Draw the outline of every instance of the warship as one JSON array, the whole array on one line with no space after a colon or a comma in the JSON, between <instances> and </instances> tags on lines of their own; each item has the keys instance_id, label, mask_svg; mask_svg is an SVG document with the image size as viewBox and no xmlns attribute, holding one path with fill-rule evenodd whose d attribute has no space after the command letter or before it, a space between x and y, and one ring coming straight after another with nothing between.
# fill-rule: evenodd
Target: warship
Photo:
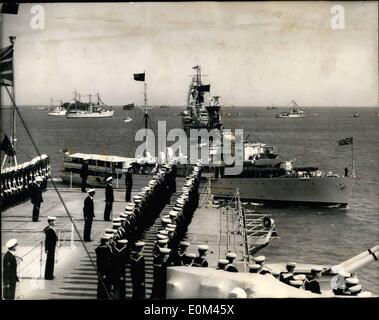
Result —
<instances>
[{"instance_id":1,"label":"warship","mask_svg":"<svg viewBox=\"0 0 379 320\"><path fill-rule=\"evenodd\" d=\"M354 176L354 164L352 160L352 171L350 175L346 167L344 176L331 171L325 172L316 167L295 167L293 160L281 160L277 148L258 141L250 142L247 138L243 144L243 163L241 173L237 175L229 175L225 174L227 166L223 160L223 150L225 139L231 139L231 146L235 145L235 136L226 131L222 124L220 113L221 107L218 96L206 101L204 94L210 90L210 85L202 84L201 70L200 66L195 66L196 73L192 78L187 98L187 110L182 114L183 126L188 135L189 129L205 129L210 130L218 128L221 136L218 143L210 140L202 144L198 141L200 148L209 148L210 160L208 164L203 164L205 178L210 180L210 185L212 192L216 198L232 198L236 189L238 188L241 199L251 201L276 204L282 204L331 205L347 206L353 186ZM294 105L287 117L305 117L304 111L300 110L296 102L292 101ZM219 161L212 161L220 151Z\"/></svg>"},{"instance_id":2,"label":"warship","mask_svg":"<svg viewBox=\"0 0 379 320\"><path fill-rule=\"evenodd\" d=\"M353 169L351 175L346 167L343 175L331 171L325 172L316 167L298 167L294 166L294 160L284 160L280 158L276 147L256 141L251 142L247 140L243 145L243 163L241 172L237 175L229 175L225 174L226 165L222 162L209 165L208 170L208 177L210 181L212 192L216 198L227 198L232 197L235 189L239 189L241 199L260 203L283 204L294 204L319 205L325 206L334 205L347 206L352 189L355 175Z\"/></svg>"},{"instance_id":3,"label":"warship","mask_svg":"<svg viewBox=\"0 0 379 320\"><path fill-rule=\"evenodd\" d=\"M186 110L182 112L182 122L183 128L188 135L191 129L205 129L209 130L214 129L222 129L222 124L220 114L221 104L220 106L219 95L209 99L205 99L205 95L209 96L210 88L209 84L203 85L202 80L201 67L198 65L192 68L197 72L192 77L187 96L187 105Z\"/></svg>"},{"instance_id":4,"label":"warship","mask_svg":"<svg viewBox=\"0 0 379 320\"><path fill-rule=\"evenodd\" d=\"M275 115L275 118L303 118L306 116L304 110L301 110L297 104L297 103L293 100L291 101L293 105L289 111L287 112L288 111L279 112L281 113Z\"/></svg>"}]
</instances>

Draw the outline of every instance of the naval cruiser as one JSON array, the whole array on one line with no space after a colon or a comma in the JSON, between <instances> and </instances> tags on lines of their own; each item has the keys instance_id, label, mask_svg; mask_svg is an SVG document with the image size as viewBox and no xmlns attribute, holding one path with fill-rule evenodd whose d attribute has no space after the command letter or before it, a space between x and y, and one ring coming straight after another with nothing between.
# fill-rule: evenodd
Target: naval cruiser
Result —
<instances>
[{"instance_id":1,"label":"naval cruiser","mask_svg":"<svg viewBox=\"0 0 379 320\"><path fill-rule=\"evenodd\" d=\"M224 198L233 197L234 191L238 187L241 199L266 203L296 203L312 205L336 205L347 206L353 186L354 176L354 171L350 175L346 167L344 175L332 172L325 172L316 167L298 167L294 166L294 161L288 161L280 158L276 147L259 142L253 142L245 141L243 147L243 168L241 173L237 175L226 175L225 170L226 166L222 163L208 166L208 175L210 179L212 192L215 197Z\"/></svg>"}]
</instances>

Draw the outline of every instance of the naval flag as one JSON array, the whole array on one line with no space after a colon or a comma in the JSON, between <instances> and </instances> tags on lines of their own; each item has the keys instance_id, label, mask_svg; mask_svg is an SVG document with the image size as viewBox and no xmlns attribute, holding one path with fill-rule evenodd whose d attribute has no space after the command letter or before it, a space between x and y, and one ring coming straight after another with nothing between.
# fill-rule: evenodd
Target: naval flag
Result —
<instances>
[{"instance_id":1,"label":"naval flag","mask_svg":"<svg viewBox=\"0 0 379 320\"><path fill-rule=\"evenodd\" d=\"M339 146L348 145L349 145L353 143L353 137L349 137L338 141Z\"/></svg>"},{"instance_id":2,"label":"naval flag","mask_svg":"<svg viewBox=\"0 0 379 320\"><path fill-rule=\"evenodd\" d=\"M198 91L201 92L210 92L210 86L209 84L207 85L201 85L197 87Z\"/></svg>"},{"instance_id":3,"label":"naval flag","mask_svg":"<svg viewBox=\"0 0 379 320\"><path fill-rule=\"evenodd\" d=\"M4 134L4 137L2 142L1 143L1 150L3 151L9 156L13 157L16 153L7 135Z\"/></svg>"},{"instance_id":4,"label":"naval flag","mask_svg":"<svg viewBox=\"0 0 379 320\"><path fill-rule=\"evenodd\" d=\"M13 86L13 44L5 48L1 49L0 56L0 85L3 86Z\"/></svg>"},{"instance_id":5,"label":"naval flag","mask_svg":"<svg viewBox=\"0 0 379 320\"><path fill-rule=\"evenodd\" d=\"M145 81L145 73L136 73L138 74L133 74L135 82L136 81Z\"/></svg>"}]
</instances>

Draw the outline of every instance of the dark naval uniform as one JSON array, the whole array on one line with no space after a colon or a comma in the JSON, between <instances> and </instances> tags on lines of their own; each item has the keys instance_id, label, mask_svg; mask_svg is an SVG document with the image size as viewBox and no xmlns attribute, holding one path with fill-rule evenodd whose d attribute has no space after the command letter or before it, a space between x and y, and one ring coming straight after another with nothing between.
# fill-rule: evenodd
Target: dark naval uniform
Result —
<instances>
[{"instance_id":1,"label":"dark naval uniform","mask_svg":"<svg viewBox=\"0 0 379 320\"><path fill-rule=\"evenodd\" d=\"M131 200L131 195L133 184L133 180L132 173L128 171L125 174L125 183L126 189L125 198L126 202L130 202Z\"/></svg>"},{"instance_id":2,"label":"dark naval uniform","mask_svg":"<svg viewBox=\"0 0 379 320\"><path fill-rule=\"evenodd\" d=\"M113 293L113 298L118 299L125 299L126 291L126 271L125 267L129 259L129 250L127 246L123 245L116 244L113 249L112 262L111 269L113 288L114 288Z\"/></svg>"},{"instance_id":3,"label":"dark naval uniform","mask_svg":"<svg viewBox=\"0 0 379 320\"><path fill-rule=\"evenodd\" d=\"M4 256L3 261L3 298L7 300L13 300L15 297L16 284L19 280L17 274L17 264L16 259L13 253L9 251L7 251Z\"/></svg>"},{"instance_id":4,"label":"dark naval uniform","mask_svg":"<svg viewBox=\"0 0 379 320\"><path fill-rule=\"evenodd\" d=\"M192 265L192 267L208 267L208 263L206 259L202 257L196 257L193 262Z\"/></svg>"},{"instance_id":5,"label":"dark naval uniform","mask_svg":"<svg viewBox=\"0 0 379 320\"><path fill-rule=\"evenodd\" d=\"M99 246L95 249L98 274L97 297L99 299L108 299L107 290L110 295L111 287L111 268L112 250L110 246L104 244Z\"/></svg>"},{"instance_id":6,"label":"dark naval uniform","mask_svg":"<svg viewBox=\"0 0 379 320\"><path fill-rule=\"evenodd\" d=\"M318 280L313 277L309 275L306 278L304 285L304 289L313 293L321 294L320 284L319 284Z\"/></svg>"},{"instance_id":7,"label":"dark naval uniform","mask_svg":"<svg viewBox=\"0 0 379 320\"><path fill-rule=\"evenodd\" d=\"M83 212L84 216L85 223L84 228L84 241L91 241L91 230L93 218L95 217L94 212L94 205L92 197L88 196L87 196L84 202Z\"/></svg>"},{"instance_id":8,"label":"dark naval uniform","mask_svg":"<svg viewBox=\"0 0 379 320\"><path fill-rule=\"evenodd\" d=\"M154 281L152 291L151 298L163 299L166 298L166 292L167 270L167 262L162 261L161 255L160 255L155 258L154 259Z\"/></svg>"},{"instance_id":9,"label":"dark naval uniform","mask_svg":"<svg viewBox=\"0 0 379 320\"><path fill-rule=\"evenodd\" d=\"M45 241L45 250L47 254L45 272L45 279L49 280L53 280L54 278L54 267L55 253L56 245L58 238L56 233L53 227L49 226L44 229L44 231L46 236Z\"/></svg>"},{"instance_id":10,"label":"dark naval uniform","mask_svg":"<svg viewBox=\"0 0 379 320\"><path fill-rule=\"evenodd\" d=\"M110 217L113 205L114 199L114 195L113 188L111 184L107 184L105 191L105 203L104 217L104 221L110 221Z\"/></svg>"},{"instance_id":11,"label":"dark naval uniform","mask_svg":"<svg viewBox=\"0 0 379 320\"><path fill-rule=\"evenodd\" d=\"M288 272L281 272L279 278L280 281L288 285L290 285L290 281L294 280L294 277L292 273Z\"/></svg>"},{"instance_id":12,"label":"dark naval uniform","mask_svg":"<svg viewBox=\"0 0 379 320\"><path fill-rule=\"evenodd\" d=\"M87 181L88 175L88 164L85 162L83 162L80 172L80 176L82 180L81 185L81 190L82 192L86 192Z\"/></svg>"},{"instance_id":13,"label":"dark naval uniform","mask_svg":"<svg viewBox=\"0 0 379 320\"><path fill-rule=\"evenodd\" d=\"M145 287L145 261L143 255L139 253L134 252L132 256L131 257L131 277L132 281L133 293L132 298L135 299L144 299L146 298Z\"/></svg>"},{"instance_id":14,"label":"dark naval uniform","mask_svg":"<svg viewBox=\"0 0 379 320\"><path fill-rule=\"evenodd\" d=\"M230 263L226 265L224 270L228 272L238 272L238 270L235 266L234 264Z\"/></svg>"},{"instance_id":15,"label":"dark naval uniform","mask_svg":"<svg viewBox=\"0 0 379 320\"><path fill-rule=\"evenodd\" d=\"M33 203L33 219L32 217L33 222L37 222L39 217L41 203L43 202L42 194L40 186L36 183L33 183L32 186L30 194L32 205Z\"/></svg>"}]
</instances>

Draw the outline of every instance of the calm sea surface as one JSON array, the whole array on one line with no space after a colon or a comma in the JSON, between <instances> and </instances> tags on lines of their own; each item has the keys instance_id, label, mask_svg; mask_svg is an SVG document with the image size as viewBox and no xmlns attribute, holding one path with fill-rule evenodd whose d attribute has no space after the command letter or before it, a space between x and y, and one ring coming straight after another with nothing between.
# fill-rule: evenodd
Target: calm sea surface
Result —
<instances>
[{"instance_id":1,"label":"calm sea surface","mask_svg":"<svg viewBox=\"0 0 379 320\"><path fill-rule=\"evenodd\" d=\"M342 173L344 166L351 166L351 146L339 147L337 141L349 136L354 136L355 171L357 175L348 208L323 208L291 207L271 208L259 207L259 210L272 214L275 220L280 238L261 251L269 261L291 261L327 264L335 264L379 243L379 125L378 108L305 108L307 117L303 119L277 119L273 117L273 112L264 108L225 108L223 118L225 128L244 128L244 135L278 147L282 159L296 159L296 166L316 166L325 171L333 170ZM122 120L126 113L120 108L115 107L115 117L107 119L67 119L63 117L49 117L46 112L35 107L20 107L21 112L41 152L50 155L53 175L58 177L63 158L60 150L65 148L86 153L111 154L123 156L133 156L137 143L133 141L136 130L143 127L142 112L135 110L126 112L134 120L126 124ZM157 108L150 111L150 125L156 129L157 120L167 120L167 130L181 127L181 119L178 113L184 108ZM37 155L19 120L17 120L17 154L19 163ZM379 263L373 263L359 273L361 280L367 289L379 294ZM9 134L9 110L2 110L2 128ZM359 118L350 117L356 110L361 114Z\"/></svg>"}]
</instances>

